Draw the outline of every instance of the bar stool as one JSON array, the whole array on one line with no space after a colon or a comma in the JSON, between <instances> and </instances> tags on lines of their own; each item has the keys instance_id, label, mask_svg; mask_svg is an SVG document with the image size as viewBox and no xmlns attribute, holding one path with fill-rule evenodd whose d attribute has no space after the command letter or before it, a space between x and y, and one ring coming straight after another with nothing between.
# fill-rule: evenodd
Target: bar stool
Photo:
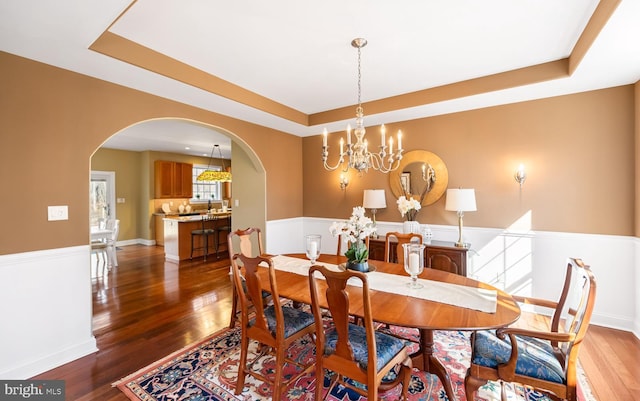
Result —
<instances>
[{"instance_id":1,"label":"bar stool","mask_svg":"<svg viewBox=\"0 0 640 401\"><path fill-rule=\"evenodd\" d=\"M225 233L225 236L231 233L231 214L227 214L229 215L219 219L226 219L226 223L220 223L223 225L216 225L215 229L214 240L216 257L219 258L218 252L219 248L220 233ZM234 255L229 255L230 258Z\"/></svg>"},{"instance_id":2,"label":"bar stool","mask_svg":"<svg viewBox=\"0 0 640 401\"><path fill-rule=\"evenodd\" d=\"M202 216L201 225L201 229L193 230L191 232L191 248L190 259L193 260L193 254L194 250L204 249L204 260L205 262L208 254L208 250L209 236L213 236L216 234L216 230L210 225L214 222L214 218L207 214ZM199 247L195 247L195 237L201 237L203 242L203 246Z\"/></svg>"}]
</instances>

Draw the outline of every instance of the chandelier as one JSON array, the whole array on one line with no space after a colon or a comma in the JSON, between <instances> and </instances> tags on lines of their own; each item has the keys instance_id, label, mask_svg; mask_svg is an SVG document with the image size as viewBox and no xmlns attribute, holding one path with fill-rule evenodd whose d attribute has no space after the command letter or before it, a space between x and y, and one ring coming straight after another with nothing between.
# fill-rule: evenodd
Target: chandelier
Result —
<instances>
[{"instance_id":1,"label":"chandelier","mask_svg":"<svg viewBox=\"0 0 640 401\"><path fill-rule=\"evenodd\" d=\"M362 38L355 38L350 44L358 50L358 104L356 110L356 125L354 131L355 138L355 143L352 143L351 132L351 126L348 124L347 131L346 151L345 148L344 139L340 137L340 149L338 162L334 166L328 165L327 160L329 155L327 141L327 130L325 129L323 133L322 158L325 169L332 171L341 166L346 173L350 167L361 173L368 171L369 167L385 174L398 168L402 157L402 134L399 129L397 136L397 152L393 151L393 137L389 137L389 144L387 147L385 138L386 132L384 124L381 127L381 143L378 153L369 152L368 147L368 142L365 138L364 116L361 101L361 50L367 43L366 39Z\"/></svg>"},{"instance_id":2,"label":"chandelier","mask_svg":"<svg viewBox=\"0 0 640 401\"><path fill-rule=\"evenodd\" d=\"M208 166L206 170L197 176L196 181L209 181L230 182L232 181L232 177L231 173L226 170L224 163L224 159L218 144L215 144L212 149L212 150ZM211 162L212 161L214 152L217 148L220 158L222 161L222 171L210 170Z\"/></svg>"}]
</instances>

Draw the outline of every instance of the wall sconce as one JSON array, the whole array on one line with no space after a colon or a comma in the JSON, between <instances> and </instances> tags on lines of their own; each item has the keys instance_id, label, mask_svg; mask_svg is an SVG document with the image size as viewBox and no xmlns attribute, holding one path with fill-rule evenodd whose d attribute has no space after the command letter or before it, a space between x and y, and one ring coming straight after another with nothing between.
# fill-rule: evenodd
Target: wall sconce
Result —
<instances>
[{"instance_id":1,"label":"wall sconce","mask_svg":"<svg viewBox=\"0 0 640 401\"><path fill-rule=\"evenodd\" d=\"M525 170L524 165L520 164L514 175L515 181L520 185L520 189L522 189L522 186L525 181L527 176Z\"/></svg>"},{"instance_id":2,"label":"wall sconce","mask_svg":"<svg viewBox=\"0 0 640 401\"><path fill-rule=\"evenodd\" d=\"M340 186L341 190L345 190L349 183L348 179L344 174L340 174Z\"/></svg>"}]
</instances>

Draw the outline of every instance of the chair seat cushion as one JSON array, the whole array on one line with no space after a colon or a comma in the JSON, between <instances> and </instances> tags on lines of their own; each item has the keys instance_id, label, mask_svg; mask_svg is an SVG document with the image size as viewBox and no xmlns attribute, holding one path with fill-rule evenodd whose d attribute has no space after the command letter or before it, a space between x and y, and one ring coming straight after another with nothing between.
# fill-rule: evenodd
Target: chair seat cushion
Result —
<instances>
[{"instance_id":1,"label":"chair seat cushion","mask_svg":"<svg viewBox=\"0 0 640 401\"><path fill-rule=\"evenodd\" d=\"M518 360L516 366L516 374L559 383L566 383L564 371L561 365L554 355L552 346L546 341L529 337L517 336L518 354ZM508 335L504 340L497 337L494 331L477 331L475 335L472 363L482 366L493 368L508 361L511 353L511 345Z\"/></svg>"},{"instance_id":2,"label":"chair seat cushion","mask_svg":"<svg viewBox=\"0 0 640 401\"><path fill-rule=\"evenodd\" d=\"M396 355L405 347L405 343L401 339L376 331L375 336L377 355L377 362L376 371L378 371L383 367ZM349 324L349 338L352 347L355 360L366 371L368 364L368 351L366 335L366 329L361 326L353 324ZM335 352L338 337L336 329L331 329L326 333L325 354L329 355Z\"/></svg>"},{"instance_id":3,"label":"chair seat cushion","mask_svg":"<svg viewBox=\"0 0 640 401\"><path fill-rule=\"evenodd\" d=\"M284 336L287 338L310 325L314 324L314 318L312 314L303 311L295 308L283 306L282 308L284 319ZM275 336L275 332L276 322L274 305L270 305L264 309L264 312L270 332Z\"/></svg>"},{"instance_id":4,"label":"chair seat cushion","mask_svg":"<svg viewBox=\"0 0 640 401\"><path fill-rule=\"evenodd\" d=\"M246 281L243 276L241 282L242 287L245 294L247 294L248 290L246 285ZM271 294L271 293L265 290L262 290L262 297L263 299L268 298Z\"/></svg>"}]
</instances>

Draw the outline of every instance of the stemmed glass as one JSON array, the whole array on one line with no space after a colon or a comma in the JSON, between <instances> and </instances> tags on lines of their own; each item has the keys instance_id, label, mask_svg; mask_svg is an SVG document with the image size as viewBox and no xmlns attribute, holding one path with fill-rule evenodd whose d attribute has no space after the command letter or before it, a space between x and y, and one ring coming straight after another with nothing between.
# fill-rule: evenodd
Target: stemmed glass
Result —
<instances>
[{"instance_id":1,"label":"stemmed glass","mask_svg":"<svg viewBox=\"0 0 640 401\"><path fill-rule=\"evenodd\" d=\"M404 269L411 277L411 282L407 283L407 286L412 289L418 289L423 288L423 285L417 282L417 276L423 272L424 266L424 253L425 245L420 243L407 243L403 244L404 252Z\"/></svg>"},{"instance_id":2,"label":"stemmed glass","mask_svg":"<svg viewBox=\"0 0 640 401\"><path fill-rule=\"evenodd\" d=\"M305 235L305 243L306 255L311 262L311 266L315 264L320 254L321 246L321 235L314 234L310 235Z\"/></svg>"}]
</instances>

